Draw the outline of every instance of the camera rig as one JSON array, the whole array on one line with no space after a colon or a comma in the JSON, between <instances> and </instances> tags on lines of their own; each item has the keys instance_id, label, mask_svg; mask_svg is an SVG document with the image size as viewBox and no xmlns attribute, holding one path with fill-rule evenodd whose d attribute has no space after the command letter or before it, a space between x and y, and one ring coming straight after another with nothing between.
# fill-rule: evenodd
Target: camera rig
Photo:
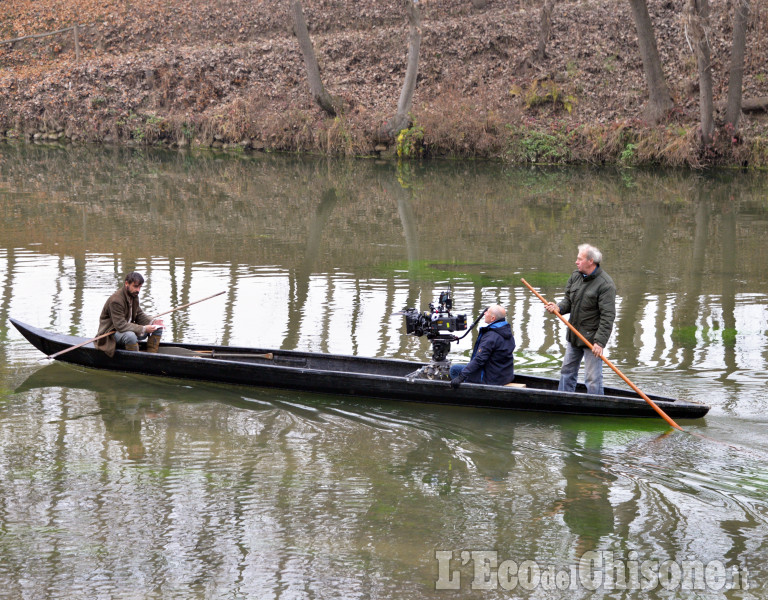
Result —
<instances>
[{"instance_id":1,"label":"camera rig","mask_svg":"<svg viewBox=\"0 0 768 600\"><path fill-rule=\"evenodd\" d=\"M469 331L459 338L454 332L467 330L467 322L465 314L451 312L453 305L452 290L447 290L440 293L437 305L429 303L429 311L421 312L414 308L407 308L400 312L405 318L407 334L420 337L426 335L432 346L432 355L430 363L409 375L409 378L448 379L450 364L447 358L451 342L458 341L467 335ZM485 312L484 310L481 316L471 325L470 330L475 326Z\"/></svg>"}]
</instances>

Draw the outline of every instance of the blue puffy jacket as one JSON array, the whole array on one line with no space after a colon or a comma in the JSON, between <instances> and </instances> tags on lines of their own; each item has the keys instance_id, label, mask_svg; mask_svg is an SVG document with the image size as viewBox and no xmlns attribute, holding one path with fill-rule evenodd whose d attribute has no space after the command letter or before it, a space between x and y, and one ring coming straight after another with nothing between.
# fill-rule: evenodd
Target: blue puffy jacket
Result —
<instances>
[{"instance_id":1,"label":"blue puffy jacket","mask_svg":"<svg viewBox=\"0 0 768 600\"><path fill-rule=\"evenodd\" d=\"M504 321L497 321L486 327L480 328L478 337L475 344L471 360L461 373L465 381L472 383L481 383L491 385L502 385L512 382L514 378L514 361L513 352L515 348L515 342L509 322Z\"/></svg>"}]
</instances>

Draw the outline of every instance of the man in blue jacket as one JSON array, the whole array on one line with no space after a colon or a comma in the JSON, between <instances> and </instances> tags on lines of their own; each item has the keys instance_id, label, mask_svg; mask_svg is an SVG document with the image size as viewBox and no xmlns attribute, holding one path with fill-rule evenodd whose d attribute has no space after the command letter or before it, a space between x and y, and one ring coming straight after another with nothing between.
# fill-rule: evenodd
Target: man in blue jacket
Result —
<instances>
[{"instance_id":1,"label":"man in blue jacket","mask_svg":"<svg viewBox=\"0 0 768 600\"><path fill-rule=\"evenodd\" d=\"M478 337L475 344L470 362L466 365L452 365L450 370L451 386L456 390L463 382L478 383L490 385L504 385L513 381L514 377L514 362L513 353L515 346L515 342L510 325L506 320L506 311L501 305L491 305L485 312L484 319L486 326L480 328Z\"/></svg>"}]
</instances>

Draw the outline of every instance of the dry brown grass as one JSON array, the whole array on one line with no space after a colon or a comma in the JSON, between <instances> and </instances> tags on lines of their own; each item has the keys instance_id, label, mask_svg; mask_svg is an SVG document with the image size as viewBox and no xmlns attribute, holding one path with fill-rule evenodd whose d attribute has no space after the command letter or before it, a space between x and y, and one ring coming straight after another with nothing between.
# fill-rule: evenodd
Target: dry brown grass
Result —
<instances>
[{"instance_id":1,"label":"dry brown grass","mask_svg":"<svg viewBox=\"0 0 768 600\"><path fill-rule=\"evenodd\" d=\"M645 128L638 138L636 151L638 164L656 164L674 167L688 166L694 168L699 168L703 166L701 160L700 145L697 141L698 134L695 127L686 127L675 125L671 125L663 128Z\"/></svg>"},{"instance_id":2,"label":"dry brown grass","mask_svg":"<svg viewBox=\"0 0 768 600\"><path fill-rule=\"evenodd\" d=\"M418 107L414 112L414 122L425 130L423 143L429 155L472 157L497 157L502 155L508 143L507 123L519 121L521 113L518 108L493 106L486 102L478 102L477 98L467 98L455 89L449 89L444 93Z\"/></svg>"}]
</instances>

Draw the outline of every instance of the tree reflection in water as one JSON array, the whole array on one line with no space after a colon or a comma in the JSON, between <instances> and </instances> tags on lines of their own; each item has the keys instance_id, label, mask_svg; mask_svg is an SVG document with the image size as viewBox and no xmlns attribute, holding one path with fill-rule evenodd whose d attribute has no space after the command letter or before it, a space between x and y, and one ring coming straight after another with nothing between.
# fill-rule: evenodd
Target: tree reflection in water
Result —
<instances>
[{"instance_id":1,"label":"tree reflection in water","mask_svg":"<svg viewBox=\"0 0 768 600\"><path fill-rule=\"evenodd\" d=\"M254 155L238 159L130 149L100 150L0 145L0 499L0 579L10 594L53 597L102 596L299 597L345 597L434 597L435 550L497 549L501 557L568 565L586 551L638 552L641 559L678 559L688 554L748 567L764 592L767 482L761 468L768 454L763 433L768 348L767 182L759 175L519 169L476 163L385 164ZM169 333L173 340L425 359L428 341L404 335L402 318L391 314L406 306L424 307L452 284L457 308L473 317L493 301L507 306L518 345L517 368L557 375L565 331L519 283L522 275L550 299L558 298L573 267L576 245L586 241L600 246L619 291L616 330L607 349L612 360L642 389L706 401L714 406L706 421L683 425L750 450L745 455L692 436L659 436L660 422L479 411L208 385L76 370L58 364L40 369L37 355L8 325L8 316L57 331L93 336L103 301L132 269L146 274L143 307L157 313L225 289L228 294L170 316ZM472 337L452 350L467 357ZM483 597L509 597L499 589Z\"/></svg>"}]
</instances>

